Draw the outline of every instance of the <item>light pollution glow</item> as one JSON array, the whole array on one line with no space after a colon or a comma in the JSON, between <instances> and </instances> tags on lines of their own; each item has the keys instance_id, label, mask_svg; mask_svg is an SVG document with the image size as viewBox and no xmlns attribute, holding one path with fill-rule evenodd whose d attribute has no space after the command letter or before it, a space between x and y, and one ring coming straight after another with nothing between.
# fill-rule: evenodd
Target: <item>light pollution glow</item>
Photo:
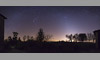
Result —
<instances>
[{"instance_id":1,"label":"light pollution glow","mask_svg":"<svg viewBox=\"0 0 100 60\"><path fill-rule=\"evenodd\" d=\"M44 28L43 29L46 34L49 34L53 35L53 40L52 38L53 42L55 39L55 41L64 40L65 42L66 38L65 35L67 34L84 33L89 33L100 28L100 7L98 6L99 7L85 6L64 6L58 7L60 6L53 6L55 7L51 6L52 7L46 6L23 6L25 7L21 6L0 6L0 12L8 18L9 19L5 20L5 38L7 38L9 36L13 36L12 32L18 32L19 34L18 36L22 38L25 35L27 35L35 37L37 33L40 28Z\"/></svg>"}]
</instances>

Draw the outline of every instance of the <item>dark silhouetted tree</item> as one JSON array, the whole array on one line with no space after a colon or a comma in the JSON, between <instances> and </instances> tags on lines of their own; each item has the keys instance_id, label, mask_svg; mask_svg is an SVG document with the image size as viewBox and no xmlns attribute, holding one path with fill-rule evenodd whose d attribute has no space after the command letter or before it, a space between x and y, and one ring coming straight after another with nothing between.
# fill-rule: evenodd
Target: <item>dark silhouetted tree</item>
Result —
<instances>
[{"instance_id":1,"label":"dark silhouetted tree","mask_svg":"<svg viewBox=\"0 0 100 60\"><path fill-rule=\"evenodd\" d=\"M30 40L30 36L28 34L27 39L28 40Z\"/></svg>"},{"instance_id":2,"label":"dark silhouetted tree","mask_svg":"<svg viewBox=\"0 0 100 60\"><path fill-rule=\"evenodd\" d=\"M66 36L70 41L71 42L72 42L73 36L71 33L70 35L66 35Z\"/></svg>"},{"instance_id":3,"label":"dark silhouetted tree","mask_svg":"<svg viewBox=\"0 0 100 60\"><path fill-rule=\"evenodd\" d=\"M51 35L45 35L44 40L45 41L51 40L50 39L54 36Z\"/></svg>"},{"instance_id":4,"label":"dark silhouetted tree","mask_svg":"<svg viewBox=\"0 0 100 60\"><path fill-rule=\"evenodd\" d=\"M95 44L95 39L96 41L94 34L91 34L91 38Z\"/></svg>"},{"instance_id":5,"label":"dark silhouetted tree","mask_svg":"<svg viewBox=\"0 0 100 60\"><path fill-rule=\"evenodd\" d=\"M21 41L21 38L19 36L18 41Z\"/></svg>"},{"instance_id":6,"label":"dark silhouetted tree","mask_svg":"<svg viewBox=\"0 0 100 60\"><path fill-rule=\"evenodd\" d=\"M16 46L18 38L17 39L18 35L18 32L13 32L13 39L11 43L12 46Z\"/></svg>"},{"instance_id":7,"label":"dark silhouetted tree","mask_svg":"<svg viewBox=\"0 0 100 60\"><path fill-rule=\"evenodd\" d=\"M8 38L8 41L12 41L12 39L10 35Z\"/></svg>"},{"instance_id":8,"label":"dark silhouetted tree","mask_svg":"<svg viewBox=\"0 0 100 60\"><path fill-rule=\"evenodd\" d=\"M65 37L69 39L69 35L65 35L67 36Z\"/></svg>"},{"instance_id":9,"label":"dark silhouetted tree","mask_svg":"<svg viewBox=\"0 0 100 60\"><path fill-rule=\"evenodd\" d=\"M78 36L80 35L76 34L72 37L74 38L77 43L78 40Z\"/></svg>"},{"instance_id":10,"label":"dark silhouetted tree","mask_svg":"<svg viewBox=\"0 0 100 60\"><path fill-rule=\"evenodd\" d=\"M13 40L17 40L18 32L13 32Z\"/></svg>"},{"instance_id":11,"label":"dark silhouetted tree","mask_svg":"<svg viewBox=\"0 0 100 60\"><path fill-rule=\"evenodd\" d=\"M44 41L44 37L45 37L43 30L44 29L39 29L39 31L37 37L37 41L42 42Z\"/></svg>"},{"instance_id":12,"label":"dark silhouetted tree","mask_svg":"<svg viewBox=\"0 0 100 60\"><path fill-rule=\"evenodd\" d=\"M26 41L26 37L27 39L26 34L23 38L23 41Z\"/></svg>"},{"instance_id":13,"label":"dark silhouetted tree","mask_svg":"<svg viewBox=\"0 0 100 60\"><path fill-rule=\"evenodd\" d=\"M34 38L35 37L31 36L30 40L34 40Z\"/></svg>"},{"instance_id":14,"label":"dark silhouetted tree","mask_svg":"<svg viewBox=\"0 0 100 60\"><path fill-rule=\"evenodd\" d=\"M89 41L93 40L93 34L91 33L87 33L87 38Z\"/></svg>"},{"instance_id":15,"label":"dark silhouetted tree","mask_svg":"<svg viewBox=\"0 0 100 60\"><path fill-rule=\"evenodd\" d=\"M69 34L69 38L72 43L73 36L72 33L70 36Z\"/></svg>"},{"instance_id":16,"label":"dark silhouetted tree","mask_svg":"<svg viewBox=\"0 0 100 60\"><path fill-rule=\"evenodd\" d=\"M94 34L92 35L93 41L95 43L96 38Z\"/></svg>"},{"instance_id":17,"label":"dark silhouetted tree","mask_svg":"<svg viewBox=\"0 0 100 60\"><path fill-rule=\"evenodd\" d=\"M79 34L79 40L83 42L85 40L87 40L87 37L85 33L81 33L83 34Z\"/></svg>"}]
</instances>

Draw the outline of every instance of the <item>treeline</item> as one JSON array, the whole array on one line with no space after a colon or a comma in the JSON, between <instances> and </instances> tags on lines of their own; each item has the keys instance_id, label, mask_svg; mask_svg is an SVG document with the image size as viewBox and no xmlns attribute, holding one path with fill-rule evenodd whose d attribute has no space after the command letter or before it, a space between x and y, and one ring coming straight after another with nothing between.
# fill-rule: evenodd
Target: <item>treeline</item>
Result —
<instances>
[{"instance_id":1,"label":"treeline","mask_svg":"<svg viewBox=\"0 0 100 60\"><path fill-rule=\"evenodd\" d=\"M86 52L88 48L87 47L87 46L93 48L94 48L95 45L92 43L93 44L89 43L75 43L73 42L74 43L68 43L64 41L64 42L59 41L61 42L45 42L51 39L52 37L52 35L46 35L43 31L43 29L39 29L39 32L38 32L36 37L30 36L25 36L27 35L23 36L23 40L19 37L18 36L19 33L17 32L13 32L13 37L9 36L8 39L6 39L3 45L0 45L1 50L0 51L1 52L10 52L18 50L20 51L29 52L75 52L73 51L77 52L75 51L82 51L79 49L81 49L85 50L86 48ZM86 40L91 40L89 41L94 40L95 40L94 34L90 33L86 34L85 33L82 33L78 34L74 34L76 35L69 34L71 35L66 35L66 36L70 41L71 42L72 42L73 39L75 42L77 42L79 41L84 42ZM13 50L14 49L16 50Z\"/></svg>"},{"instance_id":2,"label":"treeline","mask_svg":"<svg viewBox=\"0 0 100 60\"><path fill-rule=\"evenodd\" d=\"M1 49L0 52L4 51L2 52L7 52L11 51L12 53L12 49L15 49L23 51L25 50L26 51L33 51L35 50L33 49L38 50L43 47L45 46L43 46L44 42L45 42L51 39L52 37L53 36L48 34L46 35L43 31L43 29L39 29L39 32L38 32L36 37L34 38L33 36L29 37L31 36L25 36L24 35L23 40L19 37L18 36L19 33L17 32L13 32L13 37L9 36L8 39L5 40L2 46L1 44L0 46Z\"/></svg>"},{"instance_id":3,"label":"treeline","mask_svg":"<svg viewBox=\"0 0 100 60\"><path fill-rule=\"evenodd\" d=\"M95 38L94 34L90 33L85 34L87 33L82 33L78 34L73 34L75 35L69 34L71 35L66 35L66 38L68 38L70 42L73 42L73 39L75 43L76 42L81 41L79 42L90 41L88 42L92 41L95 42Z\"/></svg>"},{"instance_id":4,"label":"treeline","mask_svg":"<svg viewBox=\"0 0 100 60\"><path fill-rule=\"evenodd\" d=\"M13 37L9 36L5 41L9 42L10 41L19 41L24 42L31 41L44 42L49 40L54 36L47 34L49 35L45 35L45 33L44 33L42 28L40 28L38 34L37 32L37 36L35 37L27 35L28 36L24 35L21 40L20 36L19 38L18 35L20 33L16 32L13 32Z\"/></svg>"},{"instance_id":5,"label":"treeline","mask_svg":"<svg viewBox=\"0 0 100 60\"><path fill-rule=\"evenodd\" d=\"M40 28L38 34L37 32L37 36L36 37L32 36L26 35L23 36L22 39L19 37L18 36L19 33L17 32L13 32L13 37L9 36L5 41L7 42L16 41L25 42L29 41L40 42L45 42L50 40L50 38L51 40L53 36L48 34L49 35L45 35L45 33L44 33L42 28ZM87 41L91 42L89 41L95 42L96 39L95 38L94 34L90 33L79 33L81 34L76 34L72 35L74 34L66 35L65 35L67 39L66 38L66 42L79 42L77 41L82 42ZM63 41L63 40L62 39L62 41ZM60 42L61 42L61 41L60 40ZM65 42L65 41L64 40L64 42Z\"/></svg>"}]
</instances>

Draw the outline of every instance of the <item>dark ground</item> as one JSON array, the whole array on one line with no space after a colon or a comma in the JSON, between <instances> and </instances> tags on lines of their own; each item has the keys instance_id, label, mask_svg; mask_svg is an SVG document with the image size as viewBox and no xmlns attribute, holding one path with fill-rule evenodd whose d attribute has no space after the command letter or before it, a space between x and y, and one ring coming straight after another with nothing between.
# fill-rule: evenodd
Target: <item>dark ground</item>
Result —
<instances>
[{"instance_id":1,"label":"dark ground","mask_svg":"<svg viewBox=\"0 0 100 60\"><path fill-rule=\"evenodd\" d=\"M98 48L97 50L94 43L89 43L77 42L79 43L73 42L74 43L68 42L33 42L35 43L29 42L31 43L23 42L25 43L21 43L13 46L6 45L3 50L3 52L1 49L1 53L100 53L100 51Z\"/></svg>"}]
</instances>

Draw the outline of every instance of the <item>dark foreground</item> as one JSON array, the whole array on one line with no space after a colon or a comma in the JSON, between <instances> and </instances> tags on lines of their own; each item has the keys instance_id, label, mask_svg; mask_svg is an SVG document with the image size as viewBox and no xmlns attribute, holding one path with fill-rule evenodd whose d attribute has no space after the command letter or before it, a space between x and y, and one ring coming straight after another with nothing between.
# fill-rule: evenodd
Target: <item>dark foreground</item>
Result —
<instances>
[{"instance_id":1,"label":"dark foreground","mask_svg":"<svg viewBox=\"0 0 100 60\"><path fill-rule=\"evenodd\" d=\"M2 46L0 46L1 47L0 50L1 53L100 53L100 51L98 48L97 50L94 43L84 43L82 42L78 43L72 42L74 43L66 42L35 42L31 43L33 42L30 42L26 43L28 42L25 42L21 43L17 43L16 45L12 44L14 45L6 44Z\"/></svg>"}]
</instances>

